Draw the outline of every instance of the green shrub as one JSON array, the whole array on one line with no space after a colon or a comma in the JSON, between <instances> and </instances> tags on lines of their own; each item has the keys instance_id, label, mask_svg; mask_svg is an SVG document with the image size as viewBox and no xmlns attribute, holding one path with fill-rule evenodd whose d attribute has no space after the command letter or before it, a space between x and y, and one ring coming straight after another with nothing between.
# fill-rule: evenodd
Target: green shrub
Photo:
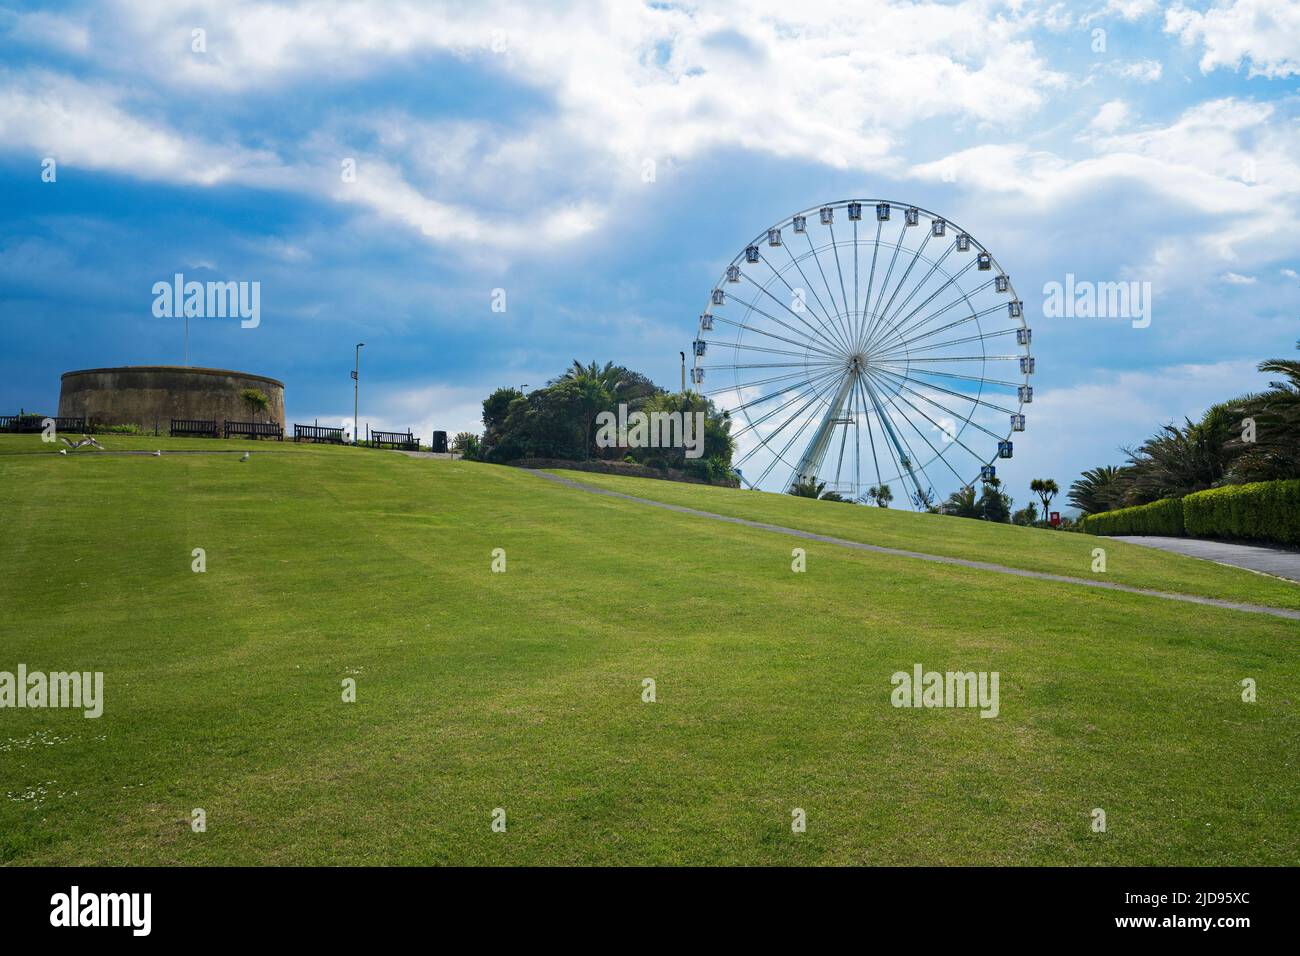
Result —
<instances>
[{"instance_id":1,"label":"green shrub","mask_svg":"<svg viewBox=\"0 0 1300 956\"><path fill-rule=\"evenodd\" d=\"M1083 519L1083 529L1090 534L1101 535L1145 535L1178 536L1184 535L1183 499L1170 498L1144 505L1114 510L1087 516Z\"/></svg>"},{"instance_id":2,"label":"green shrub","mask_svg":"<svg viewBox=\"0 0 1300 956\"><path fill-rule=\"evenodd\" d=\"M1194 536L1250 539L1300 545L1300 480L1279 480L1221 487L1191 494L1183 499L1187 533Z\"/></svg>"}]
</instances>

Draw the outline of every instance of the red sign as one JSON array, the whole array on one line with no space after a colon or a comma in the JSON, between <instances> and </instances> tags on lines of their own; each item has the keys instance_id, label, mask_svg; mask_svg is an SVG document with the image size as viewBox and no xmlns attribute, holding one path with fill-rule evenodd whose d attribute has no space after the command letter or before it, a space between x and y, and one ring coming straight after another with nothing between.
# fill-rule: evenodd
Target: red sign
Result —
<instances>
[{"instance_id":1,"label":"red sign","mask_svg":"<svg viewBox=\"0 0 1300 956\"><path fill-rule=\"evenodd\" d=\"M1051 512L1049 521L1052 527L1059 527L1061 523L1060 512Z\"/></svg>"}]
</instances>

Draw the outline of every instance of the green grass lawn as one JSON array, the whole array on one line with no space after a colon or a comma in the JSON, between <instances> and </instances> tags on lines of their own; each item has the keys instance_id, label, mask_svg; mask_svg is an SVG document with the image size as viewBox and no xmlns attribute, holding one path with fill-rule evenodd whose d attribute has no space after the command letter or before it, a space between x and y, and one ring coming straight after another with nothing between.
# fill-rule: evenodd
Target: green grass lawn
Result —
<instances>
[{"instance_id":1,"label":"green grass lawn","mask_svg":"<svg viewBox=\"0 0 1300 956\"><path fill-rule=\"evenodd\" d=\"M245 447L242 443L107 438L108 447L162 447L164 456L53 455L32 436L0 437L0 670L103 670L106 704L98 721L64 710L0 710L0 860L12 864L702 863L791 864L1298 864L1300 797L1297 780L1300 625L1280 619L858 552L586 494L507 468L356 449L253 443L254 455L166 455L172 449ZM1090 539L740 493L728 497L742 513L796 525L936 553L974 547L985 560L1055 570ZM909 710L890 706L890 675L919 663L933 670L998 670L1001 716L982 720L976 710ZM1128 549L1113 545L1113 580L1241 598L1239 574L1152 551L1125 572ZM704 496L694 505L722 512L712 490L618 480L635 494ZM794 546L808 549L807 573L790 572ZM1240 680L1258 681L1258 703L1240 701ZM807 811L807 833L790 832L793 807ZM1090 832L1090 811L1106 810L1108 832ZM190 831L191 809L207 811L207 833ZM356 679L358 702L342 703L340 681ZM509 570L491 573L492 549L505 548ZM206 549L207 573L190 571L194 547ZM656 679L658 702L641 702L644 677ZM491 832L493 808L506 809L507 832ZM1263 589L1248 599L1283 604Z\"/></svg>"},{"instance_id":2,"label":"green grass lawn","mask_svg":"<svg viewBox=\"0 0 1300 956\"><path fill-rule=\"evenodd\" d=\"M885 547L995 563L1011 567L1105 581L1132 586L1300 610L1300 585L1278 578L1096 536L891 509L844 505L794 496L640 478L555 470L554 474L600 488L730 516L741 517ZM1093 549L1100 547L1106 551L1106 573L1093 573Z\"/></svg>"}]
</instances>

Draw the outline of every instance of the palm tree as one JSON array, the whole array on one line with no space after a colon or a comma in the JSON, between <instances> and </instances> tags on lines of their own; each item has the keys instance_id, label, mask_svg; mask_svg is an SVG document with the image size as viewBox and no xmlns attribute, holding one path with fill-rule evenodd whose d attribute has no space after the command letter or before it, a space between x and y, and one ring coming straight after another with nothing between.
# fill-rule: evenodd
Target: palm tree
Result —
<instances>
[{"instance_id":1,"label":"palm tree","mask_svg":"<svg viewBox=\"0 0 1300 956\"><path fill-rule=\"evenodd\" d=\"M1289 359L1271 359L1259 364L1258 371L1283 375L1285 379L1271 382L1269 391L1243 399L1233 411L1254 420L1254 442L1245 442L1240 421L1228 446L1240 454L1230 469L1232 480L1253 481L1300 477L1300 361Z\"/></svg>"},{"instance_id":2,"label":"palm tree","mask_svg":"<svg viewBox=\"0 0 1300 956\"><path fill-rule=\"evenodd\" d=\"M1000 490L1002 481L994 476L983 482L983 489L978 504L979 517L989 521L1004 523L1011 521L1012 499Z\"/></svg>"},{"instance_id":3,"label":"palm tree","mask_svg":"<svg viewBox=\"0 0 1300 956\"><path fill-rule=\"evenodd\" d=\"M613 395L619 391L626 377L625 370L607 361L602 368L595 360L584 366L580 361L575 359L569 369L548 384L554 384L561 381L593 381Z\"/></svg>"},{"instance_id":4,"label":"palm tree","mask_svg":"<svg viewBox=\"0 0 1300 956\"><path fill-rule=\"evenodd\" d=\"M1031 480L1030 487L1031 491L1039 497L1043 504L1043 521L1044 527L1048 527L1050 502L1059 492L1059 487L1054 479L1036 479Z\"/></svg>"},{"instance_id":5,"label":"palm tree","mask_svg":"<svg viewBox=\"0 0 1300 956\"><path fill-rule=\"evenodd\" d=\"M1232 459L1229 442L1240 421L1227 404L1213 406L1199 423L1185 418L1184 426L1165 424L1157 434L1134 449L1126 449L1131 467L1130 478L1125 504L1142 504L1168 497L1179 497L1222 484Z\"/></svg>"},{"instance_id":6,"label":"palm tree","mask_svg":"<svg viewBox=\"0 0 1300 956\"><path fill-rule=\"evenodd\" d=\"M589 457L600 454L595 442L597 412L608 410L619 401L625 382L625 371L609 361L602 367L594 360L585 366L575 358L571 367L562 375L548 383L548 385L566 384L575 387L580 397L581 414L586 423L585 454Z\"/></svg>"},{"instance_id":7,"label":"palm tree","mask_svg":"<svg viewBox=\"0 0 1300 956\"><path fill-rule=\"evenodd\" d=\"M1086 515L1107 511L1122 503L1126 474L1125 469L1114 466L1107 465L1084 471L1079 479L1072 483L1067 495L1067 501Z\"/></svg>"},{"instance_id":8,"label":"palm tree","mask_svg":"<svg viewBox=\"0 0 1300 956\"><path fill-rule=\"evenodd\" d=\"M961 517L978 518L983 515L978 505L976 493L973 486L967 485L950 494L942 509L944 514Z\"/></svg>"},{"instance_id":9,"label":"palm tree","mask_svg":"<svg viewBox=\"0 0 1300 956\"><path fill-rule=\"evenodd\" d=\"M791 485L787 493L794 496L810 498L820 498L825 488L825 482L816 482L815 479L800 479Z\"/></svg>"},{"instance_id":10,"label":"palm tree","mask_svg":"<svg viewBox=\"0 0 1300 956\"><path fill-rule=\"evenodd\" d=\"M882 484L879 486L873 486L868 489L866 493L867 498L879 507L884 508L888 508L890 503L893 499L893 494L889 484Z\"/></svg>"}]
</instances>

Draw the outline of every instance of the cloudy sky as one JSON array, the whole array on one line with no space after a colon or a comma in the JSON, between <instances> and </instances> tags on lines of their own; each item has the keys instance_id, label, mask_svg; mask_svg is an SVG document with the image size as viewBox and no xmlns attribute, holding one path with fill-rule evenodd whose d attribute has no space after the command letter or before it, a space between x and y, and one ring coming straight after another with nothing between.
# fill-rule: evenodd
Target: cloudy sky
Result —
<instances>
[{"instance_id":1,"label":"cloudy sky","mask_svg":"<svg viewBox=\"0 0 1300 956\"><path fill-rule=\"evenodd\" d=\"M710 289L725 264L761 229L799 209L852 196L910 201L962 223L995 253L1025 300L1038 363L1032 421L1003 473L1019 500L1031 475L1053 475L1065 485L1082 467L1119 460L1117 449L1218 399L1266 385L1254 364L1292 351L1300 332L1300 107L1300 5L1292 0L905 3L886 0L719 3L408 3L131 2L3 4L0 16L0 410L54 409L63 370L182 361L182 325L153 315L152 284L171 278L260 281L262 324L249 330L230 320L191 321L191 363L260 372L286 381L289 420L351 418L353 345L364 340L362 418L375 426L476 430L480 399L497 385L541 385L575 358L619 361L672 387ZM1042 316L1044 285L1072 273L1081 280L1151 282L1152 323ZM505 289L506 311L493 311L493 289Z\"/></svg>"}]
</instances>

